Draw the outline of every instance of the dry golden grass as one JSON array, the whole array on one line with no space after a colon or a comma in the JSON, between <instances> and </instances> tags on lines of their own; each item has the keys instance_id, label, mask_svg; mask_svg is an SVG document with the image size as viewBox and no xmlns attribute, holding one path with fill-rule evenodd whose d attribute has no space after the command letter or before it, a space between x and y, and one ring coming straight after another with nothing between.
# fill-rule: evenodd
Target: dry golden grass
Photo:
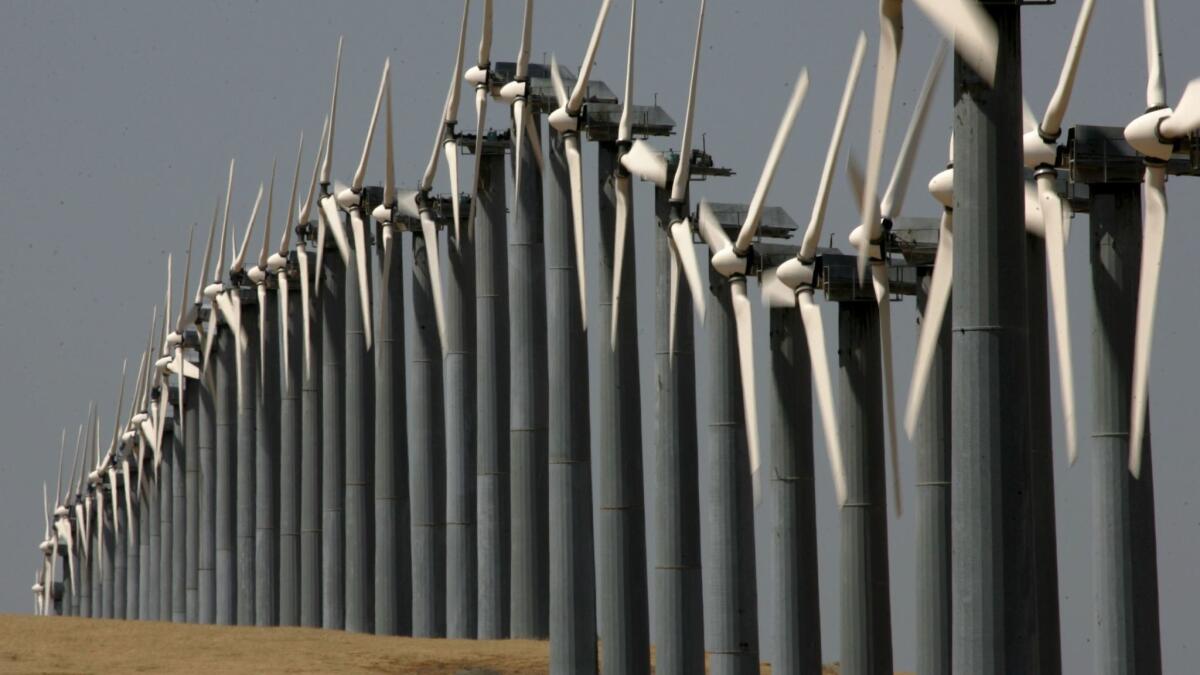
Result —
<instances>
[{"instance_id":1,"label":"dry golden grass","mask_svg":"<svg viewBox=\"0 0 1200 675\"><path fill-rule=\"evenodd\" d=\"M483 641L381 637L315 629L227 627L18 615L0 615L0 673L202 673L209 675L275 673L395 673L411 675L535 675L549 672L549 646L546 641L520 640ZM838 675L837 666L826 666L823 675ZM762 674L770 673L769 665L763 664Z\"/></svg>"}]
</instances>

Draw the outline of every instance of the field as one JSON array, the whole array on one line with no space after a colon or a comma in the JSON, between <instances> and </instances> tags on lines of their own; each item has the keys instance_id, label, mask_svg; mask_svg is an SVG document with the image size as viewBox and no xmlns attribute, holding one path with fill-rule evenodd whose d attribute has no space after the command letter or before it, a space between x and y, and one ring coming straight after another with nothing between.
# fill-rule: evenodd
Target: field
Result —
<instances>
[{"instance_id":1,"label":"field","mask_svg":"<svg viewBox=\"0 0 1200 675\"><path fill-rule=\"evenodd\" d=\"M549 673L549 643L542 641L518 640L482 641L377 637L314 629L225 627L16 615L0 615L0 673L149 673L170 672L219 674L296 673L389 673L435 675L497 675ZM826 667L826 675L837 675L835 667ZM771 672L765 664L762 673Z\"/></svg>"}]
</instances>

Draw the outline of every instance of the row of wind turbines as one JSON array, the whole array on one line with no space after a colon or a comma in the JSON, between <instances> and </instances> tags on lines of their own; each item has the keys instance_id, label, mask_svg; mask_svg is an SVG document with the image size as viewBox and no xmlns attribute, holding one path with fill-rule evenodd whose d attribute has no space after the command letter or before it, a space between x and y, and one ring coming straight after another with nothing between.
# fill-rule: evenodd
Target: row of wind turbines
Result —
<instances>
[{"instance_id":1,"label":"row of wind turbines","mask_svg":"<svg viewBox=\"0 0 1200 675\"><path fill-rule=\"evenodd\" d=\"M594 672L599 658L609 672L647 672L653 640L659 672L700 673L706 653L713 672L756 672L759 660L752 507L763 491L759 413L769 411L770 455L781 498L777 569L781 574L776 672L810 672L821 663L812 518L812 381L838 506L843 508L843 672L891 671L886 559L883 447L890 452L894 508L901 510L890 310L903 257L895 232L946 48L937 47L883 194L879 195L903 31L901 1L881 0L879 45L865 169L846 161L862 221L849 235L852 257L820 246L827 204L868 43L863 33L856 40L811 215L799 247L768 242L761 226L775 172L809 88L807 70L797 75L755 191L733 224L704 198L691 210L693 178L714 171L710 156L692 147L706 0L700 0L679 152L662 152L648 138L653 110L633 105L637 2L631 0L624 91L618 104L590 79L612 0L602 0L577 76L530 61L533 1L525 0L521 48L515 65L491 62L492 1L484 0L477 62L463 71L470 1L465 0L449 87L427 166L413 189L398 188L394 164L391 66L385 62L357 168L348 185L332 179L342 46L339 38L330 107L309 174L301 134L281 233L274 237L276 166L259 189L240 241L230 215L236 165L230 161L223 208L217 203L192 289L193 228L189 229L182 298L174 307L173 256L167 255L163 310L155 307L128 403L126 362L106 447L100 409L90 406L64 477L68 430L62 432L55 492L45 494L45 527L34 592L38 613L247 625L305 625L387 634L463 637L550 637L554 672ZM1068 458L1078 456L1065 257L1071 204L1061 193L1058 172L1068 168L1060 136L1095 2L1083 0L1056 89L1040 122L1024 107L1024 230L1044 242ZM1129 471L1139 475L1156 286L1166 217L1164 185L1168 159L1200 125L1200 80L1190 83L1176 109L1166 108L1155 0L1145 0L1149 111L1124 128L1129 145L1145 156L1143 242L1130 401ZM951 396L926 396L944 376L955 259L955 212L964 202L952 136L947 167L928 182L941 214L933 263L920 265L923 317L902 426L910 438L954 409ZM637 342L633 186L635 176L656 189L657 409L656 542L645 537ZM976 0L914 2L954 45L962 77L997 87L1004 30ZM922 672L950 672L950 501L928 521L944 529L930 572L945 606L923 608L943 630L921 630ZM838 300L840 387L835 391L820 301L840 257L850 259L864 296ZM772 317L771 401L757 398L751 277ZM711 372L709 485L699 485L695 370ZM588 316L584 241L589 225L601 231L602 315ZM585 205L583 141L597 141L599 219ZM367 167L382 114L386 176L381 190L367 185ZM588 378L601 379L601 448L590 448ZM459 131L457 113L464 82L475 90L475 134ZM485 125L490 98L510 107L511 130L497 134ZM710 353L695 359L691 312L710 335ZM411 294L404 298L402 244L407 231L413 253ZM466 196L460 191L459 157L475 157ZM655 557L655 595L647 594L647 550ZM601 353L588 355L587 331L603 332ZM707 280L696 254L696 235L709 251ZM600 510L592 510L592 467L599 473ZM450 194L433 192L443 161ZM716 543L701 553L700 528ZM715 516L701 523L700 499ZM261 245L251 258L261 213ZM508 201L506 156L514 185Z\"/></svg>"}]
</instances>

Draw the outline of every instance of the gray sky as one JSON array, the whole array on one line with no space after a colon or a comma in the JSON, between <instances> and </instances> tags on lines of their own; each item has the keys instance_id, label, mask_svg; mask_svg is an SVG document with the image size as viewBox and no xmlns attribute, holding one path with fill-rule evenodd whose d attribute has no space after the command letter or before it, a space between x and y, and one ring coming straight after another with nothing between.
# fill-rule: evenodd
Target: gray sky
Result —
<instances>
[{"instance_id":1,"label":"gray sky","mask_svg":"<svg viewBox=\"0 0 1200 675\"><path fill-rule=\"evenodd\" d=\"M183 253L188 223L207 223L231 155L239 160L232 219L243 228L256 183L267 178L273 155L289 170L301 129L308 136L308 167L326 106L337 35L347 33L335 153L335 175L346 181L360 152L383 58L392 57L396 106L398 175L402 184L414 184L427 158L452 62L460 5L453 2L357 2L337 8L317 2L174 2L106 3L10 1L0 30L0 349L0 426L7 436L0 457L0 537L0 612L29 612L29 587L42 531L40 480L54 481L58 435L65 424L72 440L92 398L100 402L106 433L110 433L122 358L135 370L152 305L161 302L166 252ZM809 67L812 83L769 200L805 223L857 31L865 28L871 42L845 144L864 156L877 30L876 2L758 0L709 3L696 125L719 164L737 169L737 176L696 186L693 196L728 201L748 201L798 68ZM1200 201L1182 177L1168 184L1171 217L1162 276L1152 382L1164 671L1185 672L1197 659L1195 607L1200 604L1200 506L1195 497L1200 467L1182 426L1200 411L1190 386L1200 375L1200 364L1185 347L1200 331L1187 261L1200 253L1200 239L1182 226ZM1065 672L1092 672L1090 310L1086 216L1076 221L1068 259L1081 445L1077 466L1066 467L1054 371L1058 544ZM1144 110L1145 72L1140 2L1108 2L1097 7L1066 126L1081 122L1122 125ZM660 103L681 123L696 1L662 0L640 4L636 101ZM1024 23L1025 90L1039 116L1055 84L1080 0L1060 0L1057 6L1027 8ZM636 184L637 246L646 476L653 476L653 231L651 190ZM838 659L839 523L818 428L816 458L824 657ZM914 509L889 522L895 661L898 670L914 667ZM599 2L540 2L534 17L534 60L553 51L564 64L576 69ZM889 170L937 37L910 3L885 170ZM939 88L905 205L908 217L938 215L924 183L944 166L953 89L946 71ZM1200 7L1184 0L1159 0L1170 102L1176 101L1200 52L1193 35ZM765 658L773 655L771 556L774 498L769 492L757 511L760 614ZM623 78L628 3L617 2L610 17L594 75L619 91ZM893 307L898 396L907 390L916 335L914 302L908 299ZM516 55L521 2L498 1L493 59L512 60ZM840 174L824 228L840 246L857 217ZM902 439L901 460L906 502L913 504L914 449ZM596 256L595 194L587 193L589 256ZM507 112L495 104L488 109L492 126L507 126ZM766 365L765 316L760 310L759 363ZM468 55L478 40L478 1L468 37ZM828 340L835 343L835 312L824 309ZM460 120L473 126L470 97L464 93ZM381 180L381 154L375 154L368 181ZM587 172L594 175L594 148L586 148ZM708 409L702 374L699 411ZM469 157L461 167L464 186L470 175ZM592 282L590 299L595 315L598 289Z\"/></svg>"}]
</instances>

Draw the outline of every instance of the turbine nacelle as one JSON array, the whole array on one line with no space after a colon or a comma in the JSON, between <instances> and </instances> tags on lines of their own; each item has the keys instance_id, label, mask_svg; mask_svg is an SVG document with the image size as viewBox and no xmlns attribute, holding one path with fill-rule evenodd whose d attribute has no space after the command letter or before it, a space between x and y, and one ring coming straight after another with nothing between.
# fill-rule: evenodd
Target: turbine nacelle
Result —
<instances>
[{"instance_id":1,"label":"turbine nacelle","mask_svg":"<svg viewBox=\"0 0 1200 675\"><path fill-rule=\"evenodd\" d=\"M1161 127L1162 122L1173 115L1173 109L1164 107L1144 113L1125 127L1124 134L1127 141L1138 152L1152 158L1167 161L1174 152L1174 142L1162 134Z\"/></svg>"},{"instance_id":2,"label":"turbine nacelle","mask_svg":"<svg viewBox=\"0 0 1200 675\"><path fill-rule=\"evenodd\" d=\"M149 415L145 412L139 412L133 416L130 421L130 426L139 426L144 422L149 419Z\"/></svg>"},{"instance_id":3,"label":"turbine nacelle","mask_svg":"<svg viewBox=\"0 0 1200 675\"><path fill-rule=\"evenodd\" d=\"M812 286L815 281L815 260L806 263L795 257L793 257L781 263L777 268L776 275L778 280L785 285L793 290L797 290L803 286Z\"/></svg>"},{"instance_id":4,"label":"turbine nacelle","mask_svg":"<svg viewBox=\"0 0 1200 675\"><path fill-rule=\"evenodd\" d=\"M253 283L257 285L264 283L267 277L267 271L257 265L249 269L246 274L247 278Z\"/></svg>"},{"instance_id":5,"label":"turbine nacelle","mask_svg":"<svg viewBox=\"0 0 1200 675\"><path fill-rule=\"evenodd\" d=\"M176 331L171 331L166 337L166 343L168 348L174 348L183 342L183 336Z\"/></svg>"},{"instance_id":6,"label":"turbine nacelle","mask_svg":"<svg viewBox=\"0 0 1200 675\"><path fill-rule=\"evenodd\" d=\"M164 356L155 361L155 367L161 372L166 372L169 368L173 361L173 356Z\"/></svg>"},{"instance_id":7,"label":"turbine nacelle","mask_svg":"<svg viewBox=\"0 0 1200 675\"><path fill-rule=\"evenodd\" d=\"M88 475L88 483L94 486L98 486L101 480L101 473L97 470L92 470Z\"/></svg>"},{"instance_id":8,"label":"turbine nacelle","mask_svg":"<svg viewBox=\"0 0 1200 675\"><path fill-rule=\"evenodd\" d=\"M869 238L870 234L868 229L864 225L859 225L852 230L848 237L851 246L858 248ZM881 257L881 250L879 244L874 242L869 242L868 251L869 258L878 259Z\"/></svg>"},{"instance_id":9,"label":"turbine nacelle","mask_svg":"<svg viewBox=\"0 0 1200 675\"><path fill-rule=\"evenodd\" d=\"M282 269L286 268L288 260L287 257L277 252L268 256L267 266L268 272L273 274L278 272Z\"/></svg>"},{"instance_id":10,"label":"turbine nacelle","mask_svg":"<svg viewBox=\"0 0 1200 675\"><path fill-rule=\"evenodd\" d=\"M203 290L204 297L211 301L215 299L215 297L225 291L224 286L220 281L207 285Z\"/></svg>"},{"instance_id":11,"label":"turbine nacelle","mask_svg":"<svg viewBox=\"0 0 1200 675\"><path fill-rule=\"evenodd\" d=\"M1057 165L1058 146L1056 140L1045 138L1039 129L1035 128L1025 133L1022 140L1023 146L1024 161L1026 166L1032 168L1044 165L1053 167Z\"/></svg>"},{"instance_id":12,"label":"turbine nacelle","mask_svg":"<svg viewBox=\"0 0 1200 675\"><path fill-rule=\"evenodd\" d=\"M489 80L490 76L489 68L490 64L485 64L485 67L473 66L465 72L463 76L464 80L476 86L486 86Z\"/></svg>"},{"instance_id":13,"label":"turbine nacelle","mask_svg":"<svg viewBox=\"0 0 1200 675\"><path fill-rule=\"evenodd\" d=\"M353 190L353 188L347 187L336 193L335 198L339 207L347 211L353 208L358 208L361 203L361 194Z\"/></svg>"},{"instance_id":14,"label":"turbine nacelle","mask_svg":"<svg viewBox=\"0 0 1200 675\"><path fill-rule=\"evenodd\" d=\"M500 100L510 105L519 98L523 98L527 96L528 88L528 84L526 80L513 80L503 85L500 89L499 96Z\"/></svg>"},{"instance_id":15,"label":"turbine nacelle","mask_svg":"<svg viewBox=\"0 0 1200 675\"><path fill-rule=\"evenodd\" d=\"M38 547L44 554L49 555L54 547L54 543L49 539L41 541Z\"/></svg>"},{"instance_id":16,"label":"turbine nacelle","mask_svg":"<svg viewBox=\"0 0 1200 675\"><path fill-rule=\"evenodd\" d=\"M549 126L560 133L578 132L581 128L581 116L577 113L574 115L567 111L565 107L560 107L550 113L547 119Z\"/></svg>"},{"instance_id":17,"label":"turbine nacelle","mask_svg":"<svg viewBox=\"0 0 1200 675\"><path fill-rule=\"evenodd\" d=\"M711 260L711 264L721 275L727 278L737 275L745 276L749 268L750 250L739 255L733 246L727 246L713 253Z\"/></svg>"},{"instance_id":18,"label":"turbine nacelle","mask_svg":"<svg viewBox=\"0 0 1200 675\"><path fill-rule=\"evenodd\" d=\"M60 505L55 510L53 515L57 518L63 518L69 516L69 511L66 506Z\"/></svg>"},{"instance_id":19,"label":"turbine nacelle","mask_svg":"<svg viewBox=\"0 0 1200 675\"><path fill-rule=\"evenodd\" d=\"M928 189L932 196L945 208L953 208L954 192L953 193L954 174L953 167L942 170L929 181Z\"/></svg>"},{"instance_id":20,"label":"turbine nacelle","mask_svg":"<svg viewBox=\"0 0 1200 675\"><path fill-rule=\"evenodd\" d=\"M381 204L372 211L371 216L374 221L381 223L393 223L393 206Z\"/></svg>"}]
</instances>

